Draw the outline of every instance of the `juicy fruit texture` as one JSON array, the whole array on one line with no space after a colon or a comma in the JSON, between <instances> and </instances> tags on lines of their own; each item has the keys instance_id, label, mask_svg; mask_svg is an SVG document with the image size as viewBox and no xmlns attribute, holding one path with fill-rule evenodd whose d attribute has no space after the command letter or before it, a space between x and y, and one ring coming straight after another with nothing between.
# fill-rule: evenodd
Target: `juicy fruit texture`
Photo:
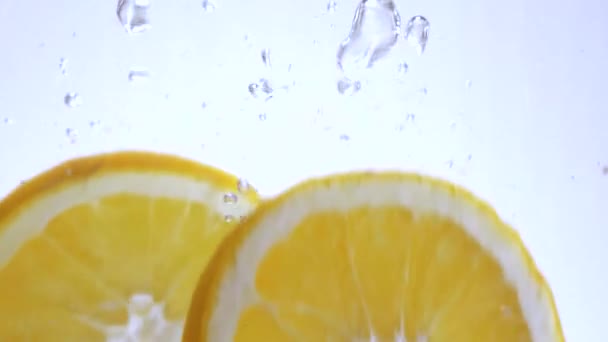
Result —
<instances>
[{"instance_id":1,"label":"juicy fruit texture","mask_svg":"<svg viewBox=\"0 0 608 342\"><path fill-rule=\"evenodd\" d=\"M258 196L252 188L238 190L238 179L219 170L175 157L142 152L123 152L87 157L66 162L24 184L0 203L0 341L180 341L184 320L195 284L220 240L234 227L240 217L248 214L258 202Z\"/></svg>"},{"instance_id":2,"label":"juicy fruit texture","mask_svg":"<svg viewBox=\"0 0 608 342\"><path fill-rule=\"evenodd\" d=\"M499 219L493 210L466 191L444 182L412 174L386 173L354 173L308 181L263 204L236 230L225 239L202 276L194 293L182 341L406 341L410 342L433 341L467 342L474 341L563 341L563 335L551 292L516 233Z\"/></svg>"}]
</instances>

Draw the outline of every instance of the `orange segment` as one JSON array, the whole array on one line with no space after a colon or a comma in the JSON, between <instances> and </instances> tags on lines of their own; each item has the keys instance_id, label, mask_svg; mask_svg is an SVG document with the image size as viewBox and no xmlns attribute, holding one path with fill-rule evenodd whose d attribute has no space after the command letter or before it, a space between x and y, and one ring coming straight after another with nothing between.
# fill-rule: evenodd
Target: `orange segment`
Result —
<instances>
[{"instance_id":1,"label":"orange segment","mask_svg":"<svg viewBox=\"0 0 608 342\"><path fill-rule=\"evenodd\" d=\"M387 173L353 173L308 181L261 205L242 225L224 240L200 280L193 297L182 341L393 341L397 342L446 341L454 342L487 341L505 342L522 341L563 341L563 335L551 292L517 234L499 219L492 209L465 190L445 182L413 174Z\"/></svg>"},{"instance_id":2,"label":"orange segment","mask_svg":"<svg viewBox=\"0 0 608 342\"><path fill-rule=\"evenodd\" d=\"M180 341L185 316L195 284L219 242L234 226L241 216L247 215L258 203L258 194L251 188L238 188L239 179L216 169L176 157L142 152L121 152L71 160L46 172L19 188L0 203L0 341Z\"/></svg>"}]
</instances>

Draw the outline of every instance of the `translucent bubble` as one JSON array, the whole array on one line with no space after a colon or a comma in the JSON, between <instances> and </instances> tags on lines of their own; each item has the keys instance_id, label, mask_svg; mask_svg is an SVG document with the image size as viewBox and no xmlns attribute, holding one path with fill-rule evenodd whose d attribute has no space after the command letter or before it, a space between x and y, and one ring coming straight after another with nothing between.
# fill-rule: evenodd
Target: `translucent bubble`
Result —
<instances>
[{"instance_id":1,"label":"translucent bubble","mask_svg":"<svg viewBox=\"0 0 608 342\"><path fill-rule=\"evenodd\" d=\"M347 78L343 78L337 81L337 89L340 94L347 95L353 95L357 93L361 88L361 84L360 81L353 81Z\"/></svg>"},{"instance_id":2,"label":"translucent bubble","mask_svg":"<svg viewBox=\"0 0 608 342\"><path fill-rule=\"evenodd\" d=\"M266 79L261 78L258 83L252 83L248 85L248 90L249 92L252 96L257 98L264 95L268 98L273 93L273 89L270 83L271 82Z\"/></svg>"},{"instance_id":3,"label":"translucent bubble","mask_svg":"<svg viewBox=\"0 0 608 342\"><path fill-rule=\"evenodd\" d=\"M234 204L237 203L238 199L237 195L234 193L226 193L225 195L224 193L223 199L224 203L230 204Z\"/></svg>"},{"instance_id":4,"label":"translucent bubble","mask_svg":"<svg viewBox=\"0 0 608 342\"><path fill-rule=\"evenodd\" d=\"M216 6L212 1L208 0L203 0L201 4L204 11L207 12L211 12L215 11L216 7Z\"/></svg>"},{"instance_id":5,"label":"translucent bubble","mask_svg":"<svg viewBox=\"0 0 608 342\"><path fill-rule=\"evenodd\" d=\"M262 121L266 121L267 117L267 114L266 113L262 113L258 115L259 120Z\"/></svg>"},{"instance_id":6,"label":"translucent bubble","mask_svg":"<svg viewBox=\"0 0 608 342\"><path fill-rule=\"evenodd\" d=\"M128 33L140 33L146 31L151 28L149 17L150 0L119 0L117 7L117 15L120 22Z\"/></svg>"},{"instance_id":7,"label":"translucent bubble","mask_svg":"<svg viewBox=\"0 0 608 342\"><path fill-rule=\"evenodd\" d=\"M344 141L348 141L350 140L350 136L346 134L343 134L339 136L339 139Z\"/></svg>"},{"instance_id":8,"label":"translucent bubble","mask_svg":"<svg viewBox=\"0 0 608 342\"><path fill-rule=\"evenodd\" d=\"M1 121L6 125L11 125L15 123L15 120L7 117L6 117Z\"/></svg>"},{"instance_id":9,"label":"translucent bubble","mask_svg":"<svg viewBox=\"0 0 608 342\"><path fill-rule=\"evenodd\" d=\"M370 68L380 59L388 54L392 47L396 44L401 26L401 19L392 0L364 0L359 3L354 16L349 34L338 47L337 56L337 66L348 78L357 78L356 74L362 70Z\"/></svg>"},{"instance_id":10,"label":"translucent bubble","mask_svg":"<svg viewBox=\"0 0 608 342\"><path fill-rule=\"evenodd\" d=\"M430 23L425 17L421 16L413 16L408 22L406 26L405 33L405 38L409 44L416 48L418 54L422 55L425 50L427 44L430 27Z\"/></svg>"},{"instance_id":11,"label":"translucent bubble","mask_svg":"<svg viewBox=\"0 0 608 342\"><path fill-rule=\"evenodd\" d=\"M398 64L398 72L402 74L406 74L409 69L409 67L407 63L405 62Z\"/></svg>"},{"instance_id":12,"label":"translucent bubble","mask_svg":"<svg viewBox=\"0 0 608 342\"><path fill-rule=\"evenodd\" d=\"M64 97L64 104L69 107L72 108L78 107L83 104L82 103L82 99L81 97L78 93L73 92L67 93Z\"/></svg>"},{"instance_id":13,"label":"translucent bubble","mask_svg":"<svg viewBox=\"0 0 608 342\"><path fill-rule=\"evenodd\" d=\"M271 66L270 57L270 50L268 49L263 49L261 52L261 57L263 62L265 66L269 67Z\"/></svg>"},{"instance_id":14,"label":"translucent bubble","mask_svg":"<svg viewBox=\"0 0 608 342\"><path fill-rule=\"evenodd\" d=\"M327 12L332 13L334 13L336 11L337 5L336 1L330 0L327 4Z\"/></svg>"},{"instance_id":15,"label":"translucent bubble","mask_svg":"<svg viewBox=\"0 0 608 342\"><path fill-rule=\"evenodd\" d=\"M244 178L240 178L237 183L237 190L241 193L245 193L249 191L250 190L250 186L249 182L245 179Z\"/></svg>"},{"instance_id":16,"label":"translucent bubble","mask_svg":"<svg viewBox=\"0 0 608 342\"><path fill-rule=\"evenodd\" d=\"M129 72L128 77L129 82L139 82L147 80L150 76L150 74L148 70L143 69L139 68L140 69L133 69Z\"/></svg>"},{"instance_id":17,"label":"translucent bubble","mask_svg":"<svg viewBox=\"0 0 608 342\"><path fill-rule=\"evenodd\" d=\"M62 75L67 75L68 60L64 58L61 58L59 62L59 68Z\"/></svg>"},{"instance_id":18,"label":"translucent bubble","mask_svg":"<svg viewBox=\"0 0 608 342\"><path fill-rule=\"evenodd\" d=\"M69 139L70 143L74 144L75 143L78 136L78 132L76 129L70 128L66 128L65 133L66 137Z\"/></svg>"}]
</instances>

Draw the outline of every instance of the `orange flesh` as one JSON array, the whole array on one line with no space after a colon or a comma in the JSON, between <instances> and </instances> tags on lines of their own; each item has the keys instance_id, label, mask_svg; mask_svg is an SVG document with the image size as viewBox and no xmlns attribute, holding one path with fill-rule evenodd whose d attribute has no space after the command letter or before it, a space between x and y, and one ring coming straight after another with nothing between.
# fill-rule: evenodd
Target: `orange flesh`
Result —
<instances>
[{"instance_id":1,"label":"orange flesh","mask_svg":"<svg viewBox=\"0 0 608 342\"><path fill-rule=\"evenodd\" d=\"M351 209L347 214L323 213L310 216L293 230L291 234L268 251L258 268L255 284L261 302L245 309L240 318L235 335L235 341L293 341L310 340L351 341L359 339L369 341L372 336L378 341L400 341L397 337L405 337L407 341L455 341L532 341L514 290L503 278L500 266L463 228L444 218L427 215L414 217L410 211L399 207Z\"/></svg>"}]
</instances>

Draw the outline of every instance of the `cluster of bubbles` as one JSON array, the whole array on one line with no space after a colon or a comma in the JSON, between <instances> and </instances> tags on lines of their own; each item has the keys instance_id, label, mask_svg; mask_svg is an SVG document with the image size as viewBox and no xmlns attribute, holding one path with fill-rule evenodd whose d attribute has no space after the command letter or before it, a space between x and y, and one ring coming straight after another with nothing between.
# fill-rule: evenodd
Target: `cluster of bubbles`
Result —
<instances>
[{"instance_id":1,"label":"cluster of bubbles","mask_svg":"<svg viewBox=\"0 0 608 342\"><path fill-rule=\"evenodd\" d=\"M429 36L430 24L426 18L420 15L412 17L402 30L401 18L395 4L392 0L361 0L356 9L348 36L340 43L337 53L337 66L341 75L337 83L337 89L342 94L355 94L361 87L361 81L354 79L359 71L371 68L378 60L387 55L396 44L401 36L421 55L424 53ZM398 66L401 73L407 72L408 66L405 62ZM335 9L335 2L328 3L328 9Z\"/></svg>"}]
</instances>

